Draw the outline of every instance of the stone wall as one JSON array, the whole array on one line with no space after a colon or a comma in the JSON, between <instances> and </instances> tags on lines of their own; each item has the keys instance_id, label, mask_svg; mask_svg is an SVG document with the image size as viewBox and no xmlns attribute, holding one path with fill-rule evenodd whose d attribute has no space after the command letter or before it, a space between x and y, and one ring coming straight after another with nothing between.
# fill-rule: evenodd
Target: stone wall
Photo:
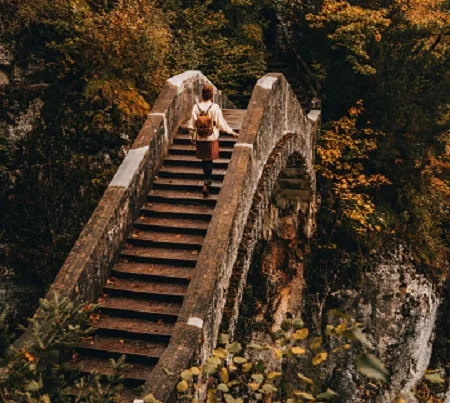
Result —
<instances>
[{"instance_id":1,"label":"stone wall","mask_svg":"<svg viewBox=\"0 0 450 403\"><path fill-rule=\"evenodd\" d=\"M180 372L194 362L203 362L210 353L216 343L230 279L255 193L266 166L270 166L269 157L278 146L282 150L276 160L273 175L275 179L285 160L294 152L299 152L305 163L305 170L310 177L311 191L315 193L315 181L313 167L315 138L320 116L316 111L311 115L311 119L305 116L294 93L285 79L281 74L269 74L259 80L253 92L239 138L234 151L197 265L195 273L190 285L170 344L162 356L145 385L145 392L151 392L161 401L174 401L176 395L175 388ZM273 177L263 187L264 197L270 197L273 185Z\"/></svg>"},{"instance_id":2,"label":"stone wall","mask_svg":"<svg viewBox=\"0 0 450 403\"><path fill-rule=\"evenodd\" d=\"M189 117L196 99L200 97L201 89L205 83L210 83L200 71L189 71L168 80L131 149L128 153L67 258L46 296L50 299L55 293L62 297L67 297L76 302L93 302L101 293L104 283L109 276L110 270L150 189L155 172L160 166L179 125ZM29 340L29 332L26 333L13 344L19 349ZM220 105L224 103L222 95L216 88L215 99Z\"/></svg>"}]
</instances>

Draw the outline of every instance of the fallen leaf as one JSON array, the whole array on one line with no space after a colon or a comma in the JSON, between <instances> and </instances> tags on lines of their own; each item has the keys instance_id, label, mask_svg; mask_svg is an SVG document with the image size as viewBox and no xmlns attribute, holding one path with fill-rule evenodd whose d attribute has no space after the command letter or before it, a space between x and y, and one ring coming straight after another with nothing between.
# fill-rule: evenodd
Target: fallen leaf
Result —
<instances>
[{"instance_id":1,"label":"fallen leaf","mask_svg":"<svg viewBox=\"0 0 450 403\"><path fill-rule=\"evenodd\" d=\"M338 394L331 389L329 387L325 392L321 393L315 397L318 399L323 400L331 400L338 395Z\"/></svg>"},{"instance_id":2,"label":"fallen leaf","mask_svg":"<svg viewBox=\"0 0 450 403\"><path fill-rule=\"evenodd\" d=\"M298 330L292 335L292 338L295 340L303 340L307 338L309 334L309 329L305 328Z\"/></svg>"},{"instance_id":3,"label":"fallen leaf","mask_svg":"<svg viewBox=\"0 0 450 403\"><path fill-rule=\"evenodd\" d=\"M307 377L300 373L297 374L299 378L300 379L308 384L313 385L313 380Z\"/></svg>"},{"instance_id":4,"label":"fallen leaf","mask_svg":"<svg viewBox=\"0 0 450 403\"><path fill-rule=\"evenodd\" d=\"M312 363L315 367L316 366L320 364L326 360L328 355L326 352L321 352L323 353L319 353L312 359Z\"/></svg>"},{"instance_id":5,"label":"fallen leaf","mask_svg":"<svg viewBox=\"0 0 450 403\"><path fill-rule=\"evenodd\" d=\"M314 400L314 396L309 393L303 392L294 392L294 395L300 397L301 397L307 400Z\"/></svg>"},{"instance_id":6,"label":"fallen leaf","mask_svg":"<svg viewBox=\"0 0 450 403\"><path fill-rule=\"evenodd\" d=\"M445 381L441 376L439 373L432 373L428 374L425 374L424 378L428 381L435 384L440 384L445 383Z\"/></svg>"},{"instance_id":7,"label":"fallen leaf","mask_svg":"<svg viewBox=\"0 0 450 403\"><path fill-rule=\"evenodd\" d=\"M389 377L389 372L379 359L372 354L364 353L357 356L355 363L358 371L364 375L372 379L387 382Z\"/></svg>"},{"instance_id":8,"label":"fallen leaf","mask_svg":"<svg viewBox=\"0 0 450 403\"><path fill-rule=\"evenodd\" d=\"M306 350L300 347L292 347L291 351L292 351L293 354L297 355L301 355L305 353L306 351Z\"/></svg>"},{"instance_id":9,"label":"fallen leaf","mask_svg":"<svg viewBox=\"0 0 450 403\"><path fill-rule=\"evenodd\" d=\"M321 347L322 343L322 337L317 337L313 338L310 345L311 349L317 349Z\"/></svg>"}]
</instances>

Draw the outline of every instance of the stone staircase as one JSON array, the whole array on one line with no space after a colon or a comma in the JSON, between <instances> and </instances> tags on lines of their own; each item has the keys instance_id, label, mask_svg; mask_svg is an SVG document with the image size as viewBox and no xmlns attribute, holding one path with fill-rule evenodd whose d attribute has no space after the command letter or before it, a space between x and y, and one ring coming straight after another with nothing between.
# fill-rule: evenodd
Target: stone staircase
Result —
<instances>
[{"instance_id":1,"label":"stone staircase","mask_svg":"<svg viewBox=\"0 0 450 403\"><path fill-rule=\"evenodd\" d=\"M267 73L273 73L277 72L283 74L289 83L292 89L296 95L302 107L307 113L314 109L320 109L320 102L314 96L301 79L297 69L296 64L290 61L278 52L267 52L265 56L266 57Z\"/></svg>"},{"instance_id":2,"label":"stone staircase","mask_svg":"<svg viewBox=\"0 0 450 403\"><path fill-rule=\"evenodd\" d=\"M168 345L203 243L232 153L236 139L227 135L220 136L220 158L214 162L213 179L214 183L209 198L202 197L203 173L200 162L195 156L195 148L191 143L186 125L182 125L153 183L152 188L131 233L103 289L103 295L99 301L101 307L99 316L94 318L95 335L76 348L73 361L81 365L82 371L88 373L95 370L102 375L109 375L113 371L109 359L116 359L125 353L129 366L125 374L125 385L132 388L142 385ZM224 117L234 130L239 132L246 110L224 109Z\"/></svg>"}]
</instances>

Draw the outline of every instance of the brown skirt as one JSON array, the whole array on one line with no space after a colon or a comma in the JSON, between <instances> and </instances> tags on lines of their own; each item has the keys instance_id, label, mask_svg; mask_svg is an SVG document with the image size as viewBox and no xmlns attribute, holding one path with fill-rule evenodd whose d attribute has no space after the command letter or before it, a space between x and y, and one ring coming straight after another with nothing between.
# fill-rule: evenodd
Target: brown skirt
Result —
<instances>
[{"instance_id":1,"label":"brown skirt","mask_svg":"<svg viewBox=\"0 0 450 403\"><path fill-rule=\"evenodd\" d=\"M219 142L220 141L217 140L213 141L197 141L196 144L196 157L199 159L206 161L211 161L219 158Z\"/></svg>"}]
</instances>

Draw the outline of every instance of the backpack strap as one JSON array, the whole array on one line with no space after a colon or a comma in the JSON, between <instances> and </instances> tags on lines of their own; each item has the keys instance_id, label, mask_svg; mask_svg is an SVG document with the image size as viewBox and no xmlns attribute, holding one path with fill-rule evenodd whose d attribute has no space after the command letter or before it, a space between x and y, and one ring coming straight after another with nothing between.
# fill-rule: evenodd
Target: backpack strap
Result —
<instances>
[{"instance_id":1,"label":"backpack strap","mask_svg":"<svg viewBox=\"0 0 450 403\"><path fill-rule=\"evenodd\" d=\"M200 113L203 113L207 115L211 109L214 105L214 103L211 104L208 108L206 112L201 109L198 103L196 105Z\"/></svg>"}]
</instances>

